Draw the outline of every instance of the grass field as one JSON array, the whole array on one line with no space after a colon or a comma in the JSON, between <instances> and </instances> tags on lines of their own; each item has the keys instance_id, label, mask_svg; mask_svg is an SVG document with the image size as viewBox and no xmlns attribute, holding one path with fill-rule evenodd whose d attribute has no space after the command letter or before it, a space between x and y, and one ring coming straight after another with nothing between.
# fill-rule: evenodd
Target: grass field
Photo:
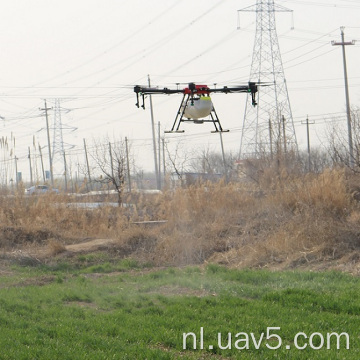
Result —
<instances>
[{"instance_id":1,"label":"grass field","mask_svg":"<svg viewBox=\"0 0 360 360\"><path fill-rule=\"evenodd\" d=\"M91 265L92 255L80 255L73 263L59 262L51 266L24 267L16 266L4 268L0 273L0 359L228 359L360 359L360 278L334 271L324 273L292 271L272 272L265 270L234 270L212 264L180 268L155 268L138 265L135 261L127 259L116 262L103 262L97 265ZM344 335L340 337L338 350L335 335L327 342L327 333L348 333L348 341ZM196 337L196 351L192 335L187 335L184 349L183 334L192 332ZM294 338L299 331L305 333L297 338L297 346L306 348L302 350L296 348ZM232 349L225 349L228 344L228 333L232 334L231 343ZM203 350L201 350L201 327L203 334ZM272 337L266 339L267 330ZM220 344L217 334L221 333ZM257 345L263 333L261 344Z\"/></svg>"}]
</instances>

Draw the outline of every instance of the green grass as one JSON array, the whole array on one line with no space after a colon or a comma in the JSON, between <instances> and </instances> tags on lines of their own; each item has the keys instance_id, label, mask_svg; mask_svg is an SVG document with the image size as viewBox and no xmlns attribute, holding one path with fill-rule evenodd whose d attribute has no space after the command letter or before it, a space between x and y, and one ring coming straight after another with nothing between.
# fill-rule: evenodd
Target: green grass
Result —
<instances>
[{"instance_id":1,"label":"green grass","mask_svg":"<svg viewBox=\"0 0 360 360\"><path fill-rule=\"evenodd\" d=\"M193 267L160 270L142 267L131 260L96 265L91 257L77 259L82 266L71 264L33 268L12 268L12 273L0 278L0 359L220 359L224 358L243 359L360 359L360 279L346 274L335 272L320 273L306 272L273 272L261 270L231 270L215 265L209 265L205 268ZM342 349L338 350L334 341L331 349L312 350L309 346L304 350L295 350L293 338L300 331L309 335L313 333L348 332L350 340L350 349L346 351L344 338L340 343ZM251 332L257 341L269 327L281 327L274 332L283 338L281 349L269 350L266 345L277 346L276 338L268 341L264 338L260 348L256 349L251 339ZM183 333L195 332L199 349L200 327L204 328L204 350L193 350L191 337L187 338L187 349L183 350ZM239 350L234 347L238 332L245 332L250 336L249 349ZM232 350L220 349L217 343L217 333L222 333L222 346L226 346L228 333L232 333ZM314 345L319 345L319 337L314 337ZM305 345L302 338L298 345ZM244 340L237 345L246 345Z\"/></svg>"}]
</instances>

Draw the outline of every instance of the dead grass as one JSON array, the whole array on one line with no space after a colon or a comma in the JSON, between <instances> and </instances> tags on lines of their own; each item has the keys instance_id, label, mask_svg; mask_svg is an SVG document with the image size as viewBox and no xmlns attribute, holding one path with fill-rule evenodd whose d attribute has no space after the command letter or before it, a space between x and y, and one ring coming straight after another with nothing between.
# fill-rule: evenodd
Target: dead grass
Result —
<instances>
[{"instance_id":1,"label":"dead grass","mask_svg":"<svg viewBox=\"0 0 360 360\"><path fill-rule=\"evenodd\" d=\"M353 191L343 170L327 170L320 174L297 175L289 174L285 171L276 172L270 169L262 175L258 184L204 184L149 197L140 196L133 200L133 208L104 207L100 209L88 210L67 207L69 199L57 196L30 198L20 196L0 198L0 248L4 251L12 251L31 247L44 249L47 256L53 257L65 252L68 245L78 244L79 249L86 239L109 239L112 245L105 248L119 257L133 256L138 260L152 263L156 266L198 264L210 261L237 267L266 267L289 268L329 262L338 264L350 258L355 267L360 260L360 207L351 195ZM133 223L142 220L168 220L163 224L150 228ZM82 251L95 251L90 247ZM358 183L352 176L351 183Z\"/></svg>"},{"instance_id":2,"label":"dead grass","mask_svg":"<svg viewBox=\"0 0 360 360\"><path fill-rule=\"evenodd\" d=\"M358 204L351 198L347 189L345 173L336 171L327 171L318 175L291 178L276 180L266 192L266 196L257 207L258 212L254 218L247 218L247 224L244 228L244 232L238 245L227 254L223 255L215 254L210 260L226 263L230 265L242 267L293 267L302 265L307 266L320 262L340 262L350 251L360 251L360 226L358 214Z\"/></svg>"},{"instance_id":3,"label":"dead grass","mask_svg":"<svg viewBox=\"0 0 360 360\"><path fill-rule=\"evenodd\" d=\"M47 254L50 256L55 256L66 251L66 249L65 245L58 240L54 239L50 239L48 242L47 247Z\"/></svg>"},{"instance_id":4,"label":"dead grass","mask_svg":"<svg viewBox=\"0 0 360 360\"><path fill-rule=\"evenodd\" d=\"M173 264L201 263L205 261L215 261L238 267L254 267L275 266L290 267L317 262L339 260L351 251L360 251L359 205L351 198L344 171L326 171L317 175L293 176L283 172L276 176L269 176L257 190L247 185L241 188L237 185L209 184L205 186L179 190L174 195L167 203L168 224L162 233L155 253L161 255L154 260L159 264L166 262Z\"/></svg>"}]
</instances>

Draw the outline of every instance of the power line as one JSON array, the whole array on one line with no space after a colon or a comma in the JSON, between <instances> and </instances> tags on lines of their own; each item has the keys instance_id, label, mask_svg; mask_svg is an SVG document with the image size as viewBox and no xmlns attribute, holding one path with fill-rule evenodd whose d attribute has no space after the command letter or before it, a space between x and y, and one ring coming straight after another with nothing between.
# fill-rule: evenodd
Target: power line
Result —
<instances>
[{"instance_id":1,"label":"power line","mask_svg":"<svg viewBox=\"0 0 360 360\"><path fill-rule=\"evenodd\" d=\"M334 3L328 3L313 1L295 0L289 0L293 3L295 3L307 5L319 7L328 7L335 8L354 9L360 9L360 7L359 6L349 5L341 5Z\"/></svg>"},{"instance_id":2,"label":"power line","mask_svg":"<svg viewBox=\"0 0 360 360\"><path fill-rule=\"evenodd\" d=\"M177 1L167 9L163 10L147 23L145 26L141 27L136 31L134 31L129 35L110 47L78 65L75 66L59 74L45 80L37 83L30 87L35 87L46 83L69 74L80 69L89 64L100 58L105 54L107 54L133 38L154 24L156 27L156 22L175 7L181 3Z\"/></svg>"}]
</instances>

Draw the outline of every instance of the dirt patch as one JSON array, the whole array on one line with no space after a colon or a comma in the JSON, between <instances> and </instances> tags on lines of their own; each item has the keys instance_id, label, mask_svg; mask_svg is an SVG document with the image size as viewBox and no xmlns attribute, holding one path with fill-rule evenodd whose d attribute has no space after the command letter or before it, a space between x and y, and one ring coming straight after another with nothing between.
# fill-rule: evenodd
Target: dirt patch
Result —
<instances>
[{"instance_id":1,"label":"dirt patch","mask_svg":"<svg viewBox=\"0 0 360 360\"><path fill-rule=\"evenodd\" d=\"M56 277L51 275L49 276L45 276L34 278L27 279L17 284L16 286L44 286L51 283L55 281Z\"/></svg>"},{"instance_id":2,"label":"dirt patch","mask_svg":"<svg viewBox=\"0 0 360 360\"><path fill-rule=\"evenodd\" d=\"M193 352L189 350L185 351L181 351L179 352L163 344L159 343L154 345L150 345L150 348L156 349L160 349L161 351L174 354L176 358L180 358L187 357ZM201 353L197 352L197 358L200 360L213 359L223 360L228 359L216 354L210 353L209 352Z\"/></svg>"},{"instance_id":3,"label":"dirt patch","mask_svg":"<svg viewBox=\"0 0 360 360\"><path fill-rule=\"evenodd\" d=\"M139 258L141 254L150 254L154 251L157 241L156 237L144 234L141 232L137 233L137 232L128 237L125 235L123 240L117 240L109 238L93 239L64 246L64 251L69 255L73 254L88 253L99 251L107 251L116 255L116 257L126 257L133 254Z\"/></svg>"},{"instance_id":4,"label":"dirt patch","mask_svg":"<svg viewBox=\"0 0 360 360\"><path fill-rule=\"evenodd\" d=\"M1 267L0 268L0 276L10 276L14 274L15 273L8 268L8 267L3 266Z\"/></svg>"},{"instance_id":5,"label":"dirt patch","mask_svg":"<svg viewBox=\"0 0 360 360\"><path fill-rule=\"evenodd\" d=\"M92 240L75 244L65 246L65 250L74 253L84 253L97 251L106 250L110 249L114 247L116 243L116 240L110 239L94 239Z\"/></svg>"},{"instance_id":6,"label":"dirt patch","mask_svg":"<svg viewBox=\"0 0 360 360\"><path fill-rule=\"evenodd\" d=\"M38 253L37 250L34 254L34 250L28 250L30 251L24 250L15 250L17 251L3 252L0 254L0 258L1 262L5 265L17 264L23 266L35 266L41 264L42 262L39 257L37 253Z\"/></svg>"},{"instance_id":7,"label":"dirt patch","mask_svg":"<svg viewBox=\"0 0 360 360\"><path fill-rule=\"evenodd\" d=\"M18 287L35 286L44 286L51 283L55 281L55 276L41 276L43 277L31 278L27 279L18 281L18 282L3 284L0 285L0 288Z\"/></svg>"},{"instance_id":8,"label":"dirt patch","mask_svg":"<svg viewBox=\"0 0 360 360\"><path fill-rule=\"evenodd\" d=\"M239 261L240 256L239 255L240 250L232 250L225 253L216 253L211 256L208 262L239 269L246 268L262 268L277 271L284 271L297 269L307 271L326 271L335 270L349 273L353 275L360 276L360 250L355 250L337 258L331 257L318 258L320 257L312 257L311 254L305 252L296 257L279 259L275 257L270 257L262 263L258 262L251 264Z\"/></svg>"},{"instance_id":9,"label":"dirt patch","mask_svg":"<svg viewBox=\"0 0 360 360\"><path fill-rule=\"evenodd\" d=\"M73 305L77 306L81 308L89 308L93 309L98 310L98 308L96 304L90 302L80 301L68 301L64 304L68 306L73 306Z\"/></svg>"},{"instance_id":10,"label":"dirt patch","mask_svg":"<svg viewBox=\"0 0 360 360\"><path fill-rule=\"evenodd\" d=\"M151 295L152 293L167 296L185 296L204 297L212 295L213 296L217 296L217 294L215 293L211 293L203 289L193 289L185 287L171 286L162 286L160 287L155 289L149 292Z\"/></svg>"}]
</instances>

